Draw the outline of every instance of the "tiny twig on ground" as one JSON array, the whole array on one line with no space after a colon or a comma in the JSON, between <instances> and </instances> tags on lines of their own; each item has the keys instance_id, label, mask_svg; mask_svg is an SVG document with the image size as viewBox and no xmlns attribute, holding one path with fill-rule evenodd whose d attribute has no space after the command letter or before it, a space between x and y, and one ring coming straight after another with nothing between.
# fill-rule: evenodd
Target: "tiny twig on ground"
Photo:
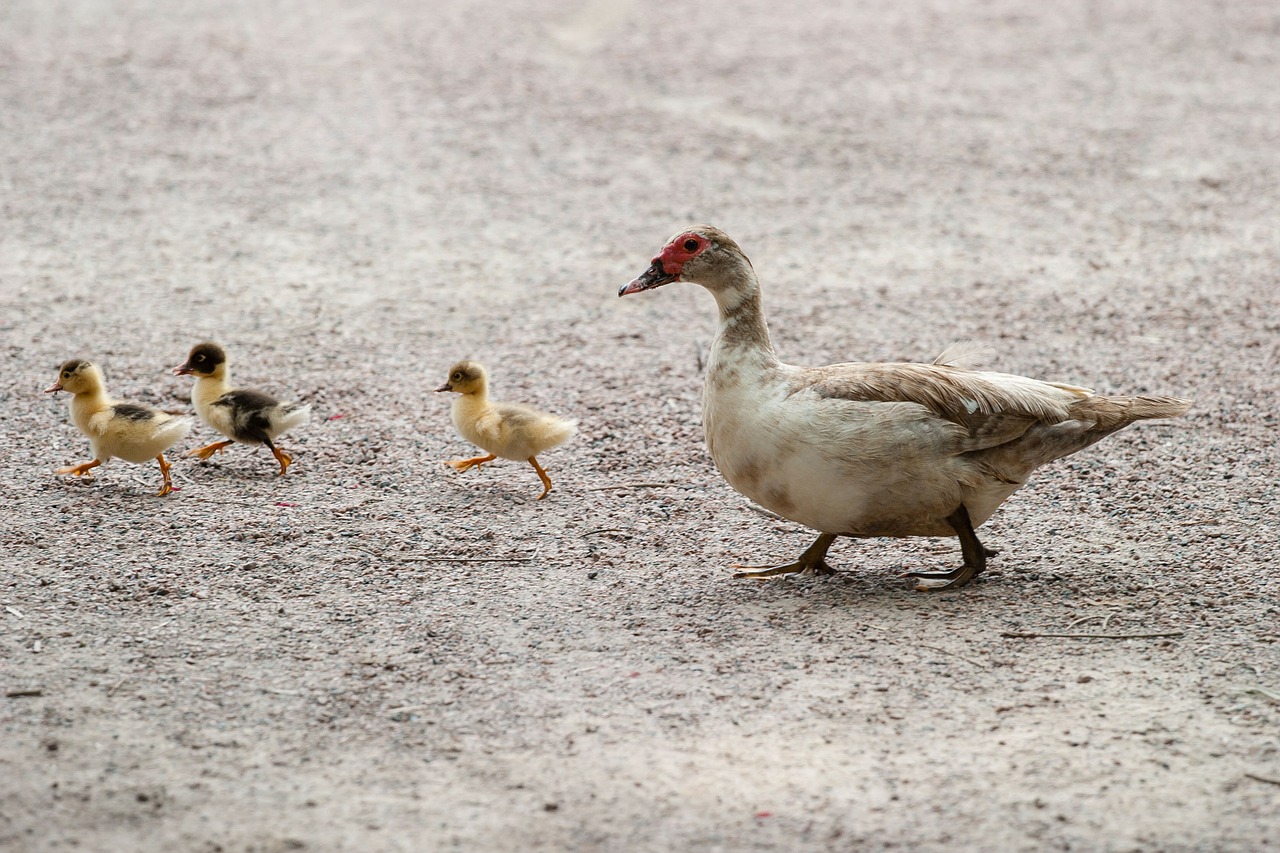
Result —
<instances>
[{"instance_id":1,"label":"tiny twig on ground","mask_svg":"<svg viewBox=\"0 0 1280 853\"><path fill-rule=\"evenodd\" d=\"M8 688L5 693L6 698L37 697L42 696L43 692L42 688L31 687L33 688Z\"/></svg>"},{"instance_id":2,"label":"tiny twig on ground","mask_svg":"<svg viewBox=\"0 0 1280 853\"><path fill-rule=\"evenodd\" d=\"M1280 779L1263 776L1249 772L1245 772L1243 775L1247 778L1266 783L1280 786Z\"/></svg>"},{"instance_id":3,"label":"tiny twig on ground","mask_svg":"<svg viewBox=\"0 0 1280 853\"><path fill-rule=\"evenodd\" d=\"M465 563L512 562L531 562L537 558L537 554L521 556L503 557L470 557L439 555L400 555L382 554L363 549L354 549L377 559L398 562L442 562Z\"/></svg>"},{"instance_id":4,"label":"tiny twig on ground","mask_svg":"<svg viewBox=\"0 0 1280 853\"><path fill-rule=\"evenodd\" d=\"M980 668L989 668L986 664L953 652L946 649L930 645L919 643L913 643L911 644L926 649L934 650L947 656L956 658L971 664Z\"/></svg>"},{"instance_id":5,"label":"tiny twig on ground","mask_svg":"<svg viewBox=\"0 0 1280 853\"><path fill-rule=\"evenodd\" d=\"M1182 631L1126 633L1116 634L1094 633L1051 633L1002 631L999 636L1007 638L1051 638L1074 639L1135 639L1168 638L1182 637L1186 632Z\"/></svg>"},{"instance_id":6,"label":"tiny twig on ground","mask_svg":"<svg viewBox=\"0 0 1280 853\"><path fill-rule=\"evenodd\" d=\"M594 535L610 533L626 535L629 539L632 534L627 534L623 528L603 528L601 529L592 530L582 534L583 538Z\"/></svg>"},{"instance_id":7,"label":"tiny twig on ground","mask_svg":"<svg viewBox=\"0 0 1280 853\"><path fill-rule=\"evenodd\" d=\"M1231 692L1251 694L1258 694L1280 705L1280 693L1271 689L1259 686L1236 688Z\"/></svg>"},{"instance_id":8,"label":"tiny twig on ground","mask_svg":"<svg viewBox=\"0 0 1280 853\"><path fill-rule=\"evenodd\" d=\"M599 491L670 487L675 488L688 489L700 487L695 485L667 482L640 482L636 483L621 484L586 488L584 491Z\"/></svg>"}]
</instances>

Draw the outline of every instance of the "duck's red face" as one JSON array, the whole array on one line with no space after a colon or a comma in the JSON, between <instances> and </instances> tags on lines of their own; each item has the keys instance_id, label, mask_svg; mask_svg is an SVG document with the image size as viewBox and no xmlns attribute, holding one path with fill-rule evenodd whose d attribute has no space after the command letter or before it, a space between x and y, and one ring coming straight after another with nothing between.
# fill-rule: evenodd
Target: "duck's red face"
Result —
<instances>
[{"instance_id":1,"label":"duck's red face","mask_svg":"<svg viewBox=\"0 0 1280 853\"><path fill-rule=\"evenodd\" d=\"M669 241L658 256L654 258L649 268L641 275L620 289L619 297L655 288L671 282L680 280L685 264L705 250L710 242L706 237L696 232L685 232Z\"/></svg>"}]
</instances>

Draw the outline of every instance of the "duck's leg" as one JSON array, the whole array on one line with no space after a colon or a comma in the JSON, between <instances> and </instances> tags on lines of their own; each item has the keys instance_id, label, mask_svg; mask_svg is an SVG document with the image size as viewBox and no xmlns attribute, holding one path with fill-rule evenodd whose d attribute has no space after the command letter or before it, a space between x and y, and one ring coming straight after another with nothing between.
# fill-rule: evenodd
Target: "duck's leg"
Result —
<instances>
[{"instance_id":1,"label":"duck's leg","mask_svg":"<svg viewBox=\"0 0 1280 853\"><path fill-rule=\"evenodd\" d=\"M274 445L274 444L269 438L264 441L273 454L280 466L279 476L284 476L289 466L293 462L292 457Z\"/></svg>"},{"instance_id":2,"label":"duck's leg","mask_svg":"<svg viewBox=\"0 0 1280 853\"><path fill-rule=\"evenodd\" d=\"M544 487L544 489L537 499L538 500L545 498L552 488L552 484L550 479L544 469L540 466L535 457L530 457L528 460L535 469Z\"/></svg>"},{"instance_id":3,"label":"duck's leg","mask_svg":"<svg viewBox=\"0 0 1280 853\"><path fill-rule=\"evenodd\" d=\"M212 443L203 447L188 451L185 455L190 457L193 456L206 461L216 453L235 443L232 439Z\"/></svg>"},{"instance_id":4,"label":"duck's leg","mask_svg":"<svg viewBox=\"0 0 1280 853\"><path fill-rule=\"evenodd\" d=\"M92 479L91 469L101 465L101 461L96 458L89 462L74 466L67 466L56 469L55 474L64 475L68 474L78 476L86 476Z\"/></svg>"},{"instance_id":5,"label":"duck's leg","mask_svg":"<svg viewBox=\"0 0 1280 853\"><path fill-rule=\"evenodd\" d=\"M754 571L739 571L734 574L733 578L762 578L791 573L809 573L817 575L827 575L837 573L825 561L826 553L837 538L835 534L822 533L815 541L794 563L770 567L747 567L739 566L735 568L754 568Z\"/></svg>"},{"instance_id":6,"label":"duck's leg","mask_svg":"<svg viewBox=\"0 0 1280 853\"><path fill-rule=\"evenodd\" d=\"M162 452L156 458L159 464L162 474L163 480L163 486L156 496L165 496L173 491L171 476L170 472L171 466L165 459Z\"/></svg>"},{"instance_id":7,"label":"duck's leg","mask_svg":"<svg viewBox=\"0 0 1280 853\"><path fill-rule=\"evenodd\" d=\"M962 505L947 517L947 521L955 531L960 541L963 558L963 566L947 572L909 572L908 576L935 581L944 581L940 584L916 583L915 591L930 592L958 588L964 586L985 569L987 557L994 552L987 550L979 541L974 530L967 509Z\"/></svg>"},{"instance_id":8,"label":"duck's leg","mask_svg":"<svg viewBox=\"0 0 1280 853\"><path fill-rule=\"evenodd\" d=\"M491 461L497 458L495 454L490 454L486 456L457 460L447 460L443 463L451 467L456 471L461 472L468 470L472 467L482 468L482 465Z\"/></svg>"}]
</instances>

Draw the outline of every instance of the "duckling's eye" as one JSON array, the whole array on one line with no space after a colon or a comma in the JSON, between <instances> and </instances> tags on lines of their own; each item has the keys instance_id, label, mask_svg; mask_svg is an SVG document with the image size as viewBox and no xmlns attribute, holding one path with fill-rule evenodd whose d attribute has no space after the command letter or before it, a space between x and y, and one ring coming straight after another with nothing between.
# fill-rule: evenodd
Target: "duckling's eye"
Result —
<instances>
[{"instance_id":1,"label":"duckling's eye","mask_svg":"<svg viewBox=\"0 0 1280 853\"><path fill-rule=\"evenodd\" d=\"M71 374L70 371L63 371L62 373L62 377L65 378L69 378Z\"/></svg>"},{"instance_id":2,"label":"duckling's eye","mask_svg":"<svg viewBox=\"0 0 1280 853\"><path fill-rule=\"evenodd\" d=\"M689 252L694 252L698 250L699 245L697 241L693 239L687 239L684 244L684 249Z\"/></svg>"},{"instance_id":3,"label":"duckling's eye","mask_svg":"<svg viewBox=\"0 0 1280 853\"><path fill-rule=\"evenodd\" d=\"M451 378L452 381L458 382L463 380L463 374L460 372L455 372Z\"/></svg>"}]
</instances>

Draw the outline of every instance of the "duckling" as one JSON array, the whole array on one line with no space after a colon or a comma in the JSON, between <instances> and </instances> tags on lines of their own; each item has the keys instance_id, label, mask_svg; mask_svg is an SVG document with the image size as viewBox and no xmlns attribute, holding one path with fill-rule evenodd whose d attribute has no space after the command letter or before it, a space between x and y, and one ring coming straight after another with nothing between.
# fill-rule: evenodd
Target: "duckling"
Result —
<instances>
[{"instance_id":1,"label":"duckling","mask_svg":"<svg viewBox=\"0 0 1280 853\"><path fill-rule=\"evenodd\" d=\"M228 438L190 451L186 455L205 460L236 442L254 445L265 445L270 449L280 466L279 475L284 476L293 458L276 446L273 439L289 430L309 422L311 406L279 401L263 391L231 387L225 350L216 343L204 342L193 347L185 363L173 369L174 375L193 375L197 377L192 396L195 409L203 422Z\"/></svg>"},{"instance_id":2,"label":"duckling","mask_svg":"<svg viewBox=\"0 0 1280 853\"><path fill-rule=\"evenodd\" d=\"M90 462L56 469L56 474L92 477L91 470L115 457L141 464L153 458L159 463L164 483L157 496L167 495L173 490L169 464L164 457L164 452L187 434L191 426L191 418L173 416L144 404L111 400L107 397L102 372L98 366L86 360L71 359L60 366L58 380L44 390L46 394L65 390L73 395L70 404L71 418L76 427L89 438L95 458Z\"/></svg>"},{"instance_id":3,"label":"duckling","mask_svg":"<svg viewBox=\"0 0 1280 853\"><path fill-rule=\"evenodd\" d=\"M453 423L460 434L469 441L487 451L489 455L444 462L460 473L473 467L479 468L498 457L529 462L538 474L544 489L537 499L544 499L552 488L551 480L536 458L537 454L562 444L574 435L577 423L518 404L493 402L489 400L487 370L475 361L462 361L451 367L448 380L435 392L452 391L460 395L453 403L451 413Z\"/></svg>"}]
</instances>

